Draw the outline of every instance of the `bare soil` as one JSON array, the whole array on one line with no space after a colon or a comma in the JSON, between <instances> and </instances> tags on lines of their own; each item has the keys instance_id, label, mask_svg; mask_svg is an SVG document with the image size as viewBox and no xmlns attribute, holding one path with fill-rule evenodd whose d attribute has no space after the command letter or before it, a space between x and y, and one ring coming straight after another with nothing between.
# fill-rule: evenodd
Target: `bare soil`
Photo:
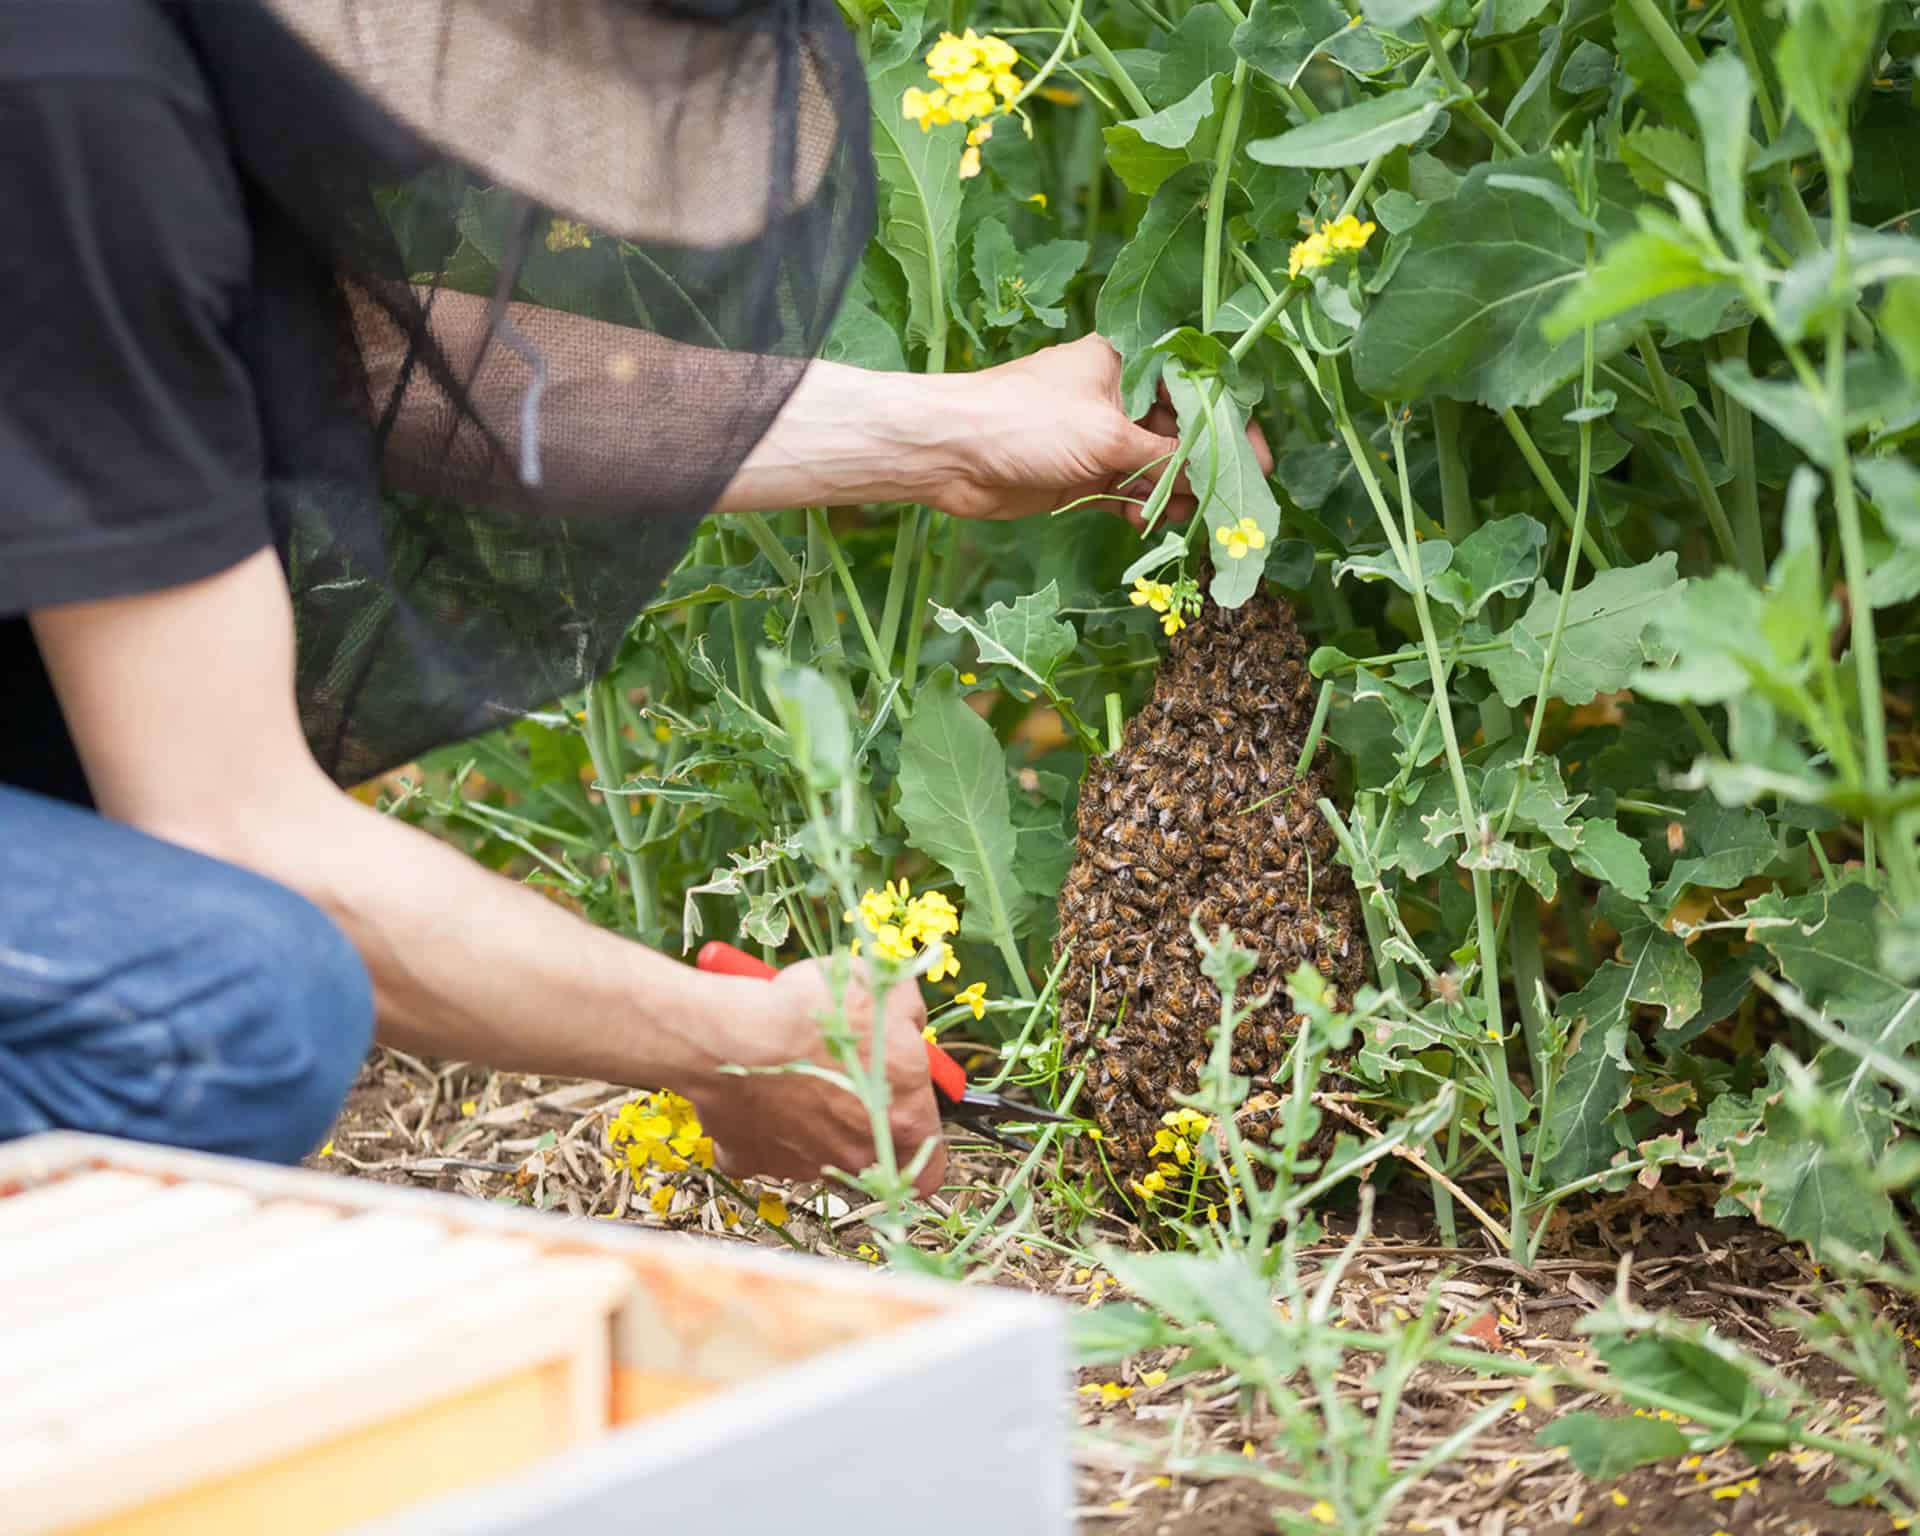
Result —
<instances>
[{"instance_id":1,"label":"bare soil","mask_svg":"<svg viewBox=\"0 0 1920 1536\"><path fill-rule=\"evenodd\" d=\"M1576 1327L1615 1285L1623 1254L1634 1300L1704 1320L1801 1380L1819 1400L1819 1428L1861 1431L1881 1410L1769 1320L1781 1305L1812 1305L1817 1278L1795 1246L1751 1223L1712 1216L1716 1187L1703 1181L1597 1200L1557 1221L1545 1256L1529 1271L1502 1257L1477 1230L1457 1249L1437 1243L1423 1196L1383 1194L1375 1241L1345 1275L1338 1303L1353 1327L1387 1326L1419 1308L1436 1285L1457 1329L1475 1323L1490 1346L1541 1362L1585 1348ZM757 1183L734 1192L689 1174L669 1216L657 1217L605 1146L604 1126L630 1092L608 1085L515 1077L378 1050L368 1061L316 1169L530 1205L568 1218L599 1217L865 1262L863 1212L813 1186L777 1186L791 1215L780 1233L753 1217ZM1561 1392L1551 1407L1531 1400L1416 1489L1395 1532L1480 1536L1889 1536L1898 1528L1883 1510L1836 1508L1824 1495L1838 1475L1824 1454L1779 1455L1757 1469L1733 1452L1640 1470L1604 1486L1580 1476L1562 1450L1541 1448L1533 1437L1553 1415L1606 1405L1596 1394ZM1226 1382L1202 1375L1150 1384L1142 1378L1172 1362L1148 1357L1081 1374L1074 1408L1083 1430L1077 1450L1079 1522L1095 1536L1237 1536L1274 1530L1275 1494L1246 1480L1173 1477L1161 1470L1177 1430L1184 1449L1256 1454L1271 1430ZM1518 1394L1524 1382L1428 1368L1402 1405L1395 1450L1411 1462L1499 1391ZM992 1252L996 1279L1086 1308L1119 1298L1123 1292L1103 1271L1070 1262L1033 1234L1009 1231ZM981 1209L1013 1173L1013 1159L995 1147L958 1147L946 1209ZM1116 1221L1077 1235L1121 1244L1139 1235ZM1364 1396L1366 1382L1356 1370L1349 1389Z\"/></svg>"}]
</instances>

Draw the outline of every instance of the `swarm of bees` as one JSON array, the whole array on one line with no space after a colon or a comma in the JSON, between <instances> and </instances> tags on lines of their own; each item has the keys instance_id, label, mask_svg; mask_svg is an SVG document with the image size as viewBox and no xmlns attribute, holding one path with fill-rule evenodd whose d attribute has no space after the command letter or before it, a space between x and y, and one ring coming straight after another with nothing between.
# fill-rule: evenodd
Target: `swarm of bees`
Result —
<instances>
[{"instance_id":1,"label":"swarm of bees","mask_svg":"<svg viewBox=\"0 0 1920 1536\"><path fill-rule=\"evenodd\" d=\"M1079 798L1076 859L1061 889L1058 946L1072 950L1058 990L1069 1056L1087 1060L1089 1098L1115 1172L1125 1177L1151 1166L1153 1138L1177 1091L1195 1091L1220 1014L1220 991L1202 972L1188 922L1195 915L1210 935L1224 924L1260 958L1240 995L1245 1000L1272 989L1272 1000L1238 1024L1233 1041L1232 1070L1274 1087L1295 1031L1283 979L1302 963L1316 967L1347 1000L1365 979L1358 898L1315 801L1328 793L1320 748L1304 776L1294 775L1314 711L1315 689L1292 609L1264 593L1233 612L1210 606L1173 639L1148 704L1126 727L1120 751L1092 765Z\"/></svg>"}]
</instances>

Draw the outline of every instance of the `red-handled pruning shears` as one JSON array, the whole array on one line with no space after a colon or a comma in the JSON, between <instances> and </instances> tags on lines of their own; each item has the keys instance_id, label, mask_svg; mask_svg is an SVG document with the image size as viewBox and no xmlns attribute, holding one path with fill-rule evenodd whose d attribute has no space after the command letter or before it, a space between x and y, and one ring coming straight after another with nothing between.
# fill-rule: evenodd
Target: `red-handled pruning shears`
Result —
<instances>
[{"instance_id":1,"label":"red-handled pruning shears","mask_svg":"<svg viewBox=\"0 0 1920 1536\"><path fill-rule=\"evenodd\" d=\"M1003 1122L1033 1123L1046 1122L1070 1123L1071 1117L1035 1106L1017 1103L996 1094L969 1088L963 1067L934 1040L925 1042L929 1070L941 1119L961 1124L977 1134L1019 1150L1030 1150L1030 1144L999 1129ZM697 968L708 973L768 981L778 974L777 968L721 940L704 943L697 956Z\"/></svg>"}]
</instances>

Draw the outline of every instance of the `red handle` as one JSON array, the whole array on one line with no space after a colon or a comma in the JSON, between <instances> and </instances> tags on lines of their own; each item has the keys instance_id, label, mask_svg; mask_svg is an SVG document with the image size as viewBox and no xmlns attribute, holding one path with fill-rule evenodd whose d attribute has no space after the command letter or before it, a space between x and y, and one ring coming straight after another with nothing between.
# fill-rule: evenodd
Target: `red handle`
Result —
<instances>
[{"instance_id":1,"label":"red handle","mask_svg":"<svg viewBox=\"0 0 1920 1536\"><path fill-rule=\"evenodd\" d=\"M749 979L770 980L778 974L777 968L723 941L716 940L705 943L697 954L697 967L704 972ZM929 1039L926 1043L929 1074L938 1092L953 1104L961 1103L967 1090L966 1075L958 1062L935 1042Z\"/></svg>"}]
</instances>

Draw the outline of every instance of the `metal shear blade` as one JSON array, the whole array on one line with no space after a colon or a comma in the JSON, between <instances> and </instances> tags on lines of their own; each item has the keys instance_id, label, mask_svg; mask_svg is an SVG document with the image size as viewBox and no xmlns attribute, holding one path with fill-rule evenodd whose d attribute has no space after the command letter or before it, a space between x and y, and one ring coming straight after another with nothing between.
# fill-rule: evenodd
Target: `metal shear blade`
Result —
<instances>
[{"instance_id":1,"label":"metal shear blade","mask_svg":"<svg viewBox=\"0 0 1920 1536\"><path fill-rule=\"evenodd\" d=\"M1015 1150L1031 1151L1032 1142L1001 1129L1002 1123L1072 1123L1075 1118L1039 1106L1015 1102L995 1093L969 1088L959 1102L942 1099L943 1118L963 1126L980 1136Z\"/></svg>"}]
</instances>

